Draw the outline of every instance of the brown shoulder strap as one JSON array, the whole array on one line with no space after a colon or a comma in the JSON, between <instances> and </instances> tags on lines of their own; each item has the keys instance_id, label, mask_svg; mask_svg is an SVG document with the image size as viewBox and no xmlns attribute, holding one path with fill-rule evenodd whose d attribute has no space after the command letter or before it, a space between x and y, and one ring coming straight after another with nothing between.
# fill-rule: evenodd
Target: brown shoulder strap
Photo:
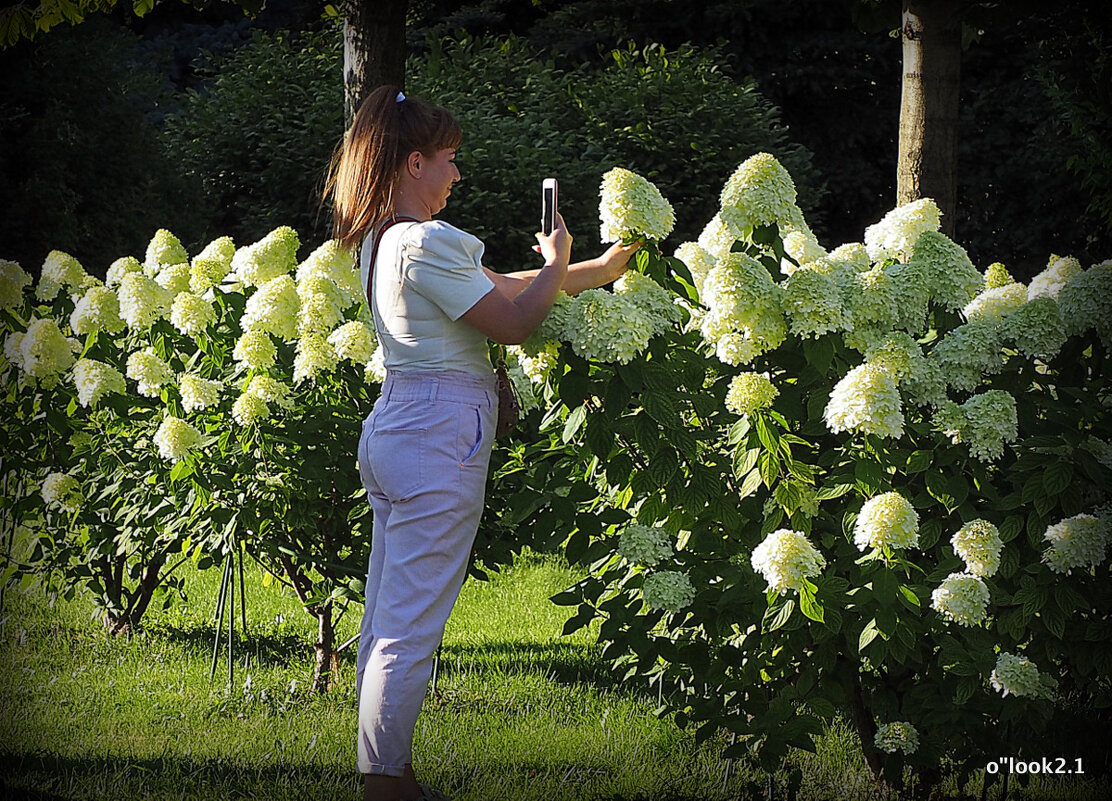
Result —
<instances>
[{"instance_id":1,"label":"brown shoulder strap","mask_svg":"<svg viewBox=\"0 0 1112 801\"><path fill-rule=\"evenodd\" d=\"M418 220L408 217L394 217L384 225L375 237L369 263L368 277L365 292L369 306L372 306L371 292L375 266L379 247L382 239L387 230L397 224L405 222L418 222Z\"/></svg>"}]
</instances>

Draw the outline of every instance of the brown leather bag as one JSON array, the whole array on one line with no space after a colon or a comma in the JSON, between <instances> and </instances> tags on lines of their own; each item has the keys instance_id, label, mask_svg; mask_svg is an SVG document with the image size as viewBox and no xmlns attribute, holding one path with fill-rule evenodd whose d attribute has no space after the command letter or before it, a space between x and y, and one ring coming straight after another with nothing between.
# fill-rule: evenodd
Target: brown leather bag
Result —
<instances>
[{"instance_id":1,"label":"brown leather bag","mask_svg":"<svg viewBox=\"0 0 1112 801\"><path fill-rule=\"evenodd\" d=\"M504 362L500 362L496 370L498 402L498 412L495 437L500 440L516 425L520 417L520 406L515 387Z\"/></svg>"}]
</instances>

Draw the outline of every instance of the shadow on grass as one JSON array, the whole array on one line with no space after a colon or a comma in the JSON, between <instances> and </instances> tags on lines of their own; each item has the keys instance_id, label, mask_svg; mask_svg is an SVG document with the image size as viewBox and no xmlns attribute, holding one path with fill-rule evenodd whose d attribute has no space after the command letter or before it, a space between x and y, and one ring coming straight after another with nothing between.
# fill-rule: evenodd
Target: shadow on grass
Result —
<instances>
[{"instance_id":1,"label":"shadow on grass","mask_svg":"<svg viewBox=\"0 0 1112 801\"><path fill-rule=\"evenodd\" d=\"M655 691L650 689L646 681L635 682L622 679L591 646L567 642L538 643L529 641L504 641L478 645L453 645L444 647L441 656L440 677L450 677L457 675L515 675L540 674L551 682L566 685L588 685L604 691L619 691L637 697L655 697Z\"/></svg>"},{"instance_id":2,"label":"shadow on grass","mask_svg":"<svg viewBox=\"0 0 1112 801\"><path fill-rule=\"evenodd\" d=\"M234 651L238 660L245 654L249 655L252 664L262 668L279 668L288 666L291 660L312 658L313 644L295 633L283 634L263 634L249 631L245 634L237 628L234 641ZM180 646L193 653L209 658L212 653L216 632L215 625L203 624L186 627L152 626L146 630L146 635ZM355 663L355 650L352 646L339 655L341 662ZM220 655L223 659L227 653L227 631L223 630L220 636Z\"/></svg>"}]
</instances>

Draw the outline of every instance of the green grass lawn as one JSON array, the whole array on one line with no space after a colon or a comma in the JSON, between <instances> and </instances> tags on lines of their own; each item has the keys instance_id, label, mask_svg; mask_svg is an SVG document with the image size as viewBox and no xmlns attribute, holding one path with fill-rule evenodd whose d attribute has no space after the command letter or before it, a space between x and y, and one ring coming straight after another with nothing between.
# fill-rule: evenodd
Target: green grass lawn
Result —
<instances>
[{"instance_id":1,"label":"green grass lawn","mask_svg":"<svg viewBox=\"0 0 1112 801\"><path fill-rule=\"evenodd\" d=\"M355 757L354 647L344 652L335 689L325 696L311 696L313 623L292 595L264 585L258 568L247 571L248 633L238 641L234 681L229 691L226 656L209 684L214 602L221 575L216 569L187 575L187 601L150 611L145 631L128 640L107 637L85 599L49 604L38 589L7 590L0 619L0 792L2 798L73 799L359 799ZM415 760L418 775L461 801L534 799L683 800L765 797L770 780L746 764L735 765L727 782L717 743L696 747L692 734L653 714L657 698L645 687L622 685L601 658L591 628L563 638L559 634L570 612L546 600L578 579L577 573L553 558L526 557L487 583L468 579L446 634L436 694L428 696L416 733ZM852 733L837 725L819 743L818 754L798 754L790 763L804 772L798 799L886 798L871 782ZM1074 782L1036 782L1016 798L1103 798L1105 787ZM360 608L355 606L340 623L340 642L356 633ZM787 769L770 778L776 798L786 798Z\"/></svg>"}]
</instances>

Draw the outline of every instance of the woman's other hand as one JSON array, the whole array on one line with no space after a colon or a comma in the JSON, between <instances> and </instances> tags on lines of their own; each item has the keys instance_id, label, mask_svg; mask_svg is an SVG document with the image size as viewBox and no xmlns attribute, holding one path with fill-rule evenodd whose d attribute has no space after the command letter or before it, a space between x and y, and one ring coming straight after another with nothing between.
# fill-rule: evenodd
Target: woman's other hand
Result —
<instances>
[{"instance_id":1,"label":"woman's other hand","mask_svg":"<svg viewBox=\"0 0 1112 801\"><path fill-rule=\"evenodd\" d=\"M546 266L557 265L562 269L567 267L570 261L570 254L573 237L567 230L561 214L556 213L555 224L552 233L548 235L539 232L535 235L539 244L533 248L544 257Z\"/></svg>"}]
</instances>

